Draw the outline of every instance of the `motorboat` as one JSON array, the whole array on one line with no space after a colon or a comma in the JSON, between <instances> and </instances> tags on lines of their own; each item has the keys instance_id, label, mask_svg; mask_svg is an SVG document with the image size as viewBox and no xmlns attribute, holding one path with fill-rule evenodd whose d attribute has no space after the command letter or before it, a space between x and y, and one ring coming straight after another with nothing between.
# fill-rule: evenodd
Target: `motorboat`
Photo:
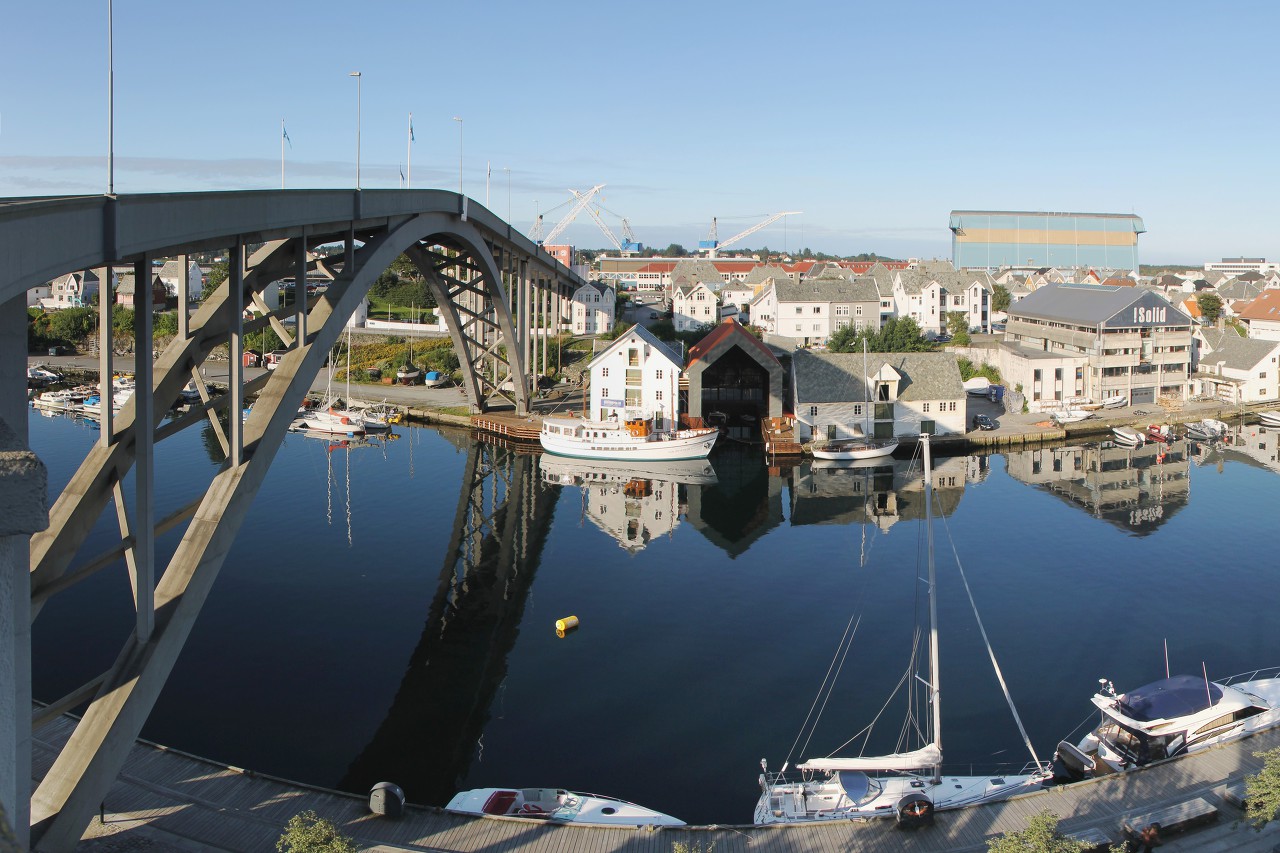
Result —
<instances>
[{"instance_id":1,"label":"motorboat","mask_svg":"<svg viewBox=\"0 0 1280 853\"><path fill-rule=\"evenodd\" d=\"M453 813L483 816L525 818L557 823L612 826L684 826L685 822L666 814L616 798L561 789L541 788L512 789L502 788L481 788L459 792L444 808Z\"/></svg>"},{"instance_id":2,"label":"motorboat","mask_svg":"<svg viewBox=\"0 0 1280 853\"><path fill-rule=\"evenodd\" d=\"M1210 681L1207 676L1177 674L1118 695L1109 679L1100 679L1101 689L1090 699L1102 714L1098 726L1077 744L1059 743L1054 762L1055 779L1062 782L1126 771L1251 735L1280 725L1280 667L1233 676L1220 682Z\"/></svg>"},{"instance_id":3,"label":"motorboat","mask_svg":"<svg viewBox=\"0 0 1280 853\"><path fill-rule=\"evenodd\" d=\"M449 374L437 371L428 371L423 378L423 383L425 387L433 388L442 386L449 381Z\"/></svg>"},{"instance_id":4,"label":"motorboat","mask_svg":"<svg viewBox=\"0 0 1280 853\"><path fill-rule=\"evenodd\" d=\"M1220 420L1210 419L1202 419L1204 420L1183 424L1185 432L1188 438L1199 441L1212 441L1225 436L1230 427Z\"/></svg>"},{"instance_id":5,"label":"motorboat","mask_svg":"<svg viewBox=\"0 0 1280 853\"><path fill-rule=\"evenodd\" d=\"M1146 438L1145 434L1131 428L1122 426L1116 426L1111 429L1115 443L1129 447L1135 447L1140 446L1146 442Z\"/></svg>"},{"instance_id":6,"label":"motorboat","mask_svg":"<svg viewBox=\"0 0 1280 853\"><path fill-rule=\"evenodd\" d=\"M979 397L985 397L989 396L992 383L987 378L980 376L975 376L963 382L963 386L967 395Z\"/></svg>"},{"instance_id":7,"label":"motorboat","mask_svg":"<svg viewBox=\"0 0 1280 853\"><path fill-rule=\"evenodd\" d=\"M1262 425L1270 427L1280 427L1280 409L1273 411L1266 411L1258 413Z\"/></svg>"},{"instance_id":8,"label":"motorboat","mask_svg":"<svg viewBox=\"0 0 1280 853\"><path fill-rule=\"evenodd\" d=\"M1120 408L1128 405L1128 396L1125 394L1116 394L1104 398L1101 402L1101 406L1106 409Z\"/></svg>"},{"instance_id":9,"label":"motorboat","mask_svg":"<svg viewBox=\"0 0 1280 853\"><path fill-rule=\"evenodd\" d=\"M1164 443L1170 443L1175 437L1172 428L1168 425L1152 424L1148 426L1146 433L1148 440Z\"/></svg>"},{"instance_id":10,"label":"motorboat","mask_svg":"<svg viewBox=\"0 0 1280 853\"><path fill-rule=\"evenodd\" d=\"M587 459L643 461L695 459L706 458L719 435L719 430L711 428L673 429L655 429L652 421L638 418L625 420L593 421L578 417L548 417L543 420L539 436L540 444L547 452L563 456Z\"/></svg>"},{"instance_id":11,"label":"motorboat","mask_svg":"<svg viewBox=\"0 0 1280 853\"><path fill-rule=\"evenodd\" d=\"M63 378L61 375L48 369L42 365L39 364L28 367L27 374L28 387L42 387L56 382L60 382Z\"/></svg>"},{"instance_id":12,"label":"motorboat","mask_svg":"<svg viewBox=\"0 0 1280 853\"><path fill-rule=\"evenodd\" d=\"M944 775L942 769L941 727L942 723L936 590L932 520L933 487L930 436L924 433L920 438L924 468L926 558L929 625L918 625L913 642L928 646L927 656L918 646L913 649L912 662L901 680L924 694L911 699L908 706L930 709L927 725L915 726L912 719L904 729L918 732L919 740L899 741L900 751L885 755L809 758L795 766L804 776L788 779L784 771L773 775L762 760L761 793L753 813L756 825L809 823L894 817L904 826L931 823L935 811L993 802L1040 789L1050 779L1047 766L1040 763L1023 732L1033 762L1016 773L997 775ZM838 658L848 654L853 638L849 633L859 620L853 617L838 644ZM832 671L817 691L819 698L832 695ZM914 668L917 653L928 659L928 669L922 675Z\"/></svg>"},{"instance_id":13,"label":"motorboat","mask_svg":"<svg viewBox=\"0 0 1280 853\"><path fill-rule=\"evenodd\" d=\"M87 397L97 392L82 388L73 389L61 389L42 392L32 400L32 404L38 408L55 411L62 411L79 410Z\"/></svg>"},{"instance_id":14,"label":"motorboat","mask_svg":"<svg viewBox=\"0 0 1280 853\"><path fill-rule=\"evenodd\" d=\"M421 369L412 363L407 363L400 366L396 372L396 382L403 385L412 385L417 383L422 374Z\"/></svg>"},{"instance_id":15,"label":"motorboat","mask_svg":"<svg viewBox=\"0 0 1280 853\"><path fill-rule=\"evenodd\" d=\"M113 412L120 412L133 395L134 385L125 384L113 391L111 399L111 408ZM102 411L102 403L100 394L94 394L84 399L81 410L90 417L100 418Z\"/></svg>"},{"instance_id":16,"label":"motorboat","mask_svg":"<svg viewBox=\"0 0 1280 853\"><path fill-rule=\"evenodd\" d=\"M1051 420L1060 425L1082 421L1094 416L1094 412L1079 408L1064 408L1050 413Z\"/></svg>"}]
</instances>

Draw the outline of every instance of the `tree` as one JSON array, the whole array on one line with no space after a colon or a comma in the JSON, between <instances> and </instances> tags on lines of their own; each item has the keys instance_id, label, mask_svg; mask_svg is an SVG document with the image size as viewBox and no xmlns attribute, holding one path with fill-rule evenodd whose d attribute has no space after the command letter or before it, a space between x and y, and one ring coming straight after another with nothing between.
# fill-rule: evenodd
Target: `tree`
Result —
<instances>
[{"instance_id":1,"label":"tree","mask_svg":"<svg viewBox=\"0 0 1280 853\"><path fill-rule=\"evenodd\" d=\"M932 351L936 347L924 338L917 323L911 317L895 317L886 321L879 331L866 328L858 330L850 326L842 327L828 339L828 350L834 352L861 352L863 347L862 342L866 340L868 350L872 352L901 352Z\"/></svg>"},{"instance_id":2,"label":"tree","mask_svg":"<svg viewBox=\"0 0 1280 853\"><path fill-rule=\"evenodd\" d=\"M1202 291L1196 295L1196 303L1206 323L1211 325L1216 324L1221 315L1223 304L1221 297L1213 291Z\"/></svg>"},{"instance_id":3,"label":"tree","mask_svg":"<svg viewBox=\"0 0 1280 853\"><path fill-rule=\"evenodd\" d=\"M1007 312L1011 302L1011 296L1009 291L1004 285L996 284L993 289L992 301L991 306L993 312Z\"/></svg>"},{"instance_id":4,"label":"tree","mask_svg":"<svg viewBox=\"0 0 1280 853\"><path fill-rule=\"evenodd\" d=\"M276 843L276 850L282 853L358 853L359 848L353 840L339 833L336 827L329 821L319 817L313 810L308 810L290 819L283 833Z\"/></svg>"},{"instance_id":5,"label":"tree","mask_svg":"<svg viewBox=\"0 0 1280 853\"><path fill-rule=\"evenodd\" d=\"M1026 829L1007 833L988 839L988 853L1082 853L1093 848L1089 843L1068 838L1057 829L1059 818L1046 810L1031 818ZM1123 848L1112 846L1113 853L1119 853Z\"/></svg>"},{"instance_id":6,"label":"tree","mask_svg":"<svg viewBox=\"0 0 1280 853\"><path fill-rule=\"evenodd\" d=\"M1280 808L1280 747L1261 752L1255 752L1254 756L1263 759L1264 764L1259 773L1246 778L1246 818L1253 827L1259 830L1274 818Z\"/></svg>"},{"instance_id":7,"label":"tree","mask_svg":"<svg viewBox=\"0 0 1280 853\"><path fill-rule=\"evenodd\" d=\"M370 286L369 291L370 295L379 298L385 299L389 293L400 284L401 279L397 272L390 268L381 273Z\"/></svg>"},{"instance_id":8,"label":"tree","mask_svg":"<svg viewBox=\"0 0 1280 853\"><path fill-rule=\"evenodd\" d=\"M201 301L207 300L229 276L229 266L227 262L218 262L213 265L205 279L205 283L201 295Z\"/></svg>"},{"instance_id":9,"label":"tree","mask_svg":"<svg viewBox=\"0 0 1280 853\"><path fill-rule=\"evenodd\" d=\"M687 250L680 244L671 243L666 249L662 250L659 254L665 257L684 257L688 256Z\"/></svg>"},{"instance_id":10,"label":"tree","mask_svg":"<svg viewBox=\"0 0 1280 853\"><path fill-rule=\"evenodd\" d=\"M968 330L968 315L964 312L956 311L946 313L946 322L948 330L953 337L957 337L963 332L967 334Z\"/></svg>"}]
</instances>

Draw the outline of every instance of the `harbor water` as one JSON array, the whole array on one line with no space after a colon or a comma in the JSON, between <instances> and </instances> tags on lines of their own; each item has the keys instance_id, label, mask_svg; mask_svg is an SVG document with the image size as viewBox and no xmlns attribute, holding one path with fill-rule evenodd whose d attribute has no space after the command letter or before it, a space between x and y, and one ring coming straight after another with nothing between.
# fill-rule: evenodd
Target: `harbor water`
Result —
<instances>
[{"instance_id":1,"label":"harbor water","mask_svg":"<svg viewBox=\"0 0 1280 853\"><path fill-rule=\"evenodd\" d=\"M363 795L380 780L398 784L411 802L442 805L460 788L556 786L622 797L697 823L745 823L751 820L761 757L774 769L810 757L896 749L904 716L889 697L908 666L922 601L923 493L918 459L872 468L770 468L758 448L722 442L706 465L629 472L478 443L464 431L396 426L395 437L350 443L291 434L285 440L143 735L157 742L239 767ZM954 771L1021 767L1030 757L1000 692L956 565L958 559L1033 746L1041 759L1093 721L1088 699L1104 676L1122 690L1160 678L1170 671L1218 678L1279 663L1280 625L1270 610L1280 591L1272 532L1280 482L1276 432L1245 426L1214 446L1183 441L1131 450L1093 443L936 461L936 521L944 761ZM34 694L51 701L108 668L133 623L127 574L122 561L52 599L34 624ZM218 464L217 442L207 428L187 430L157 445L157 519L201 495ZM66 484L98 433L92 423L31 412L30 444L48 466L52 496ZM86 560L120 542L110 507L77 559ZM176 548L181 528L157 540L162 560ZM796 739L810 711L820 717L811 739ZM829 696L816 693L833 667L841 676ZM886 708L868 738L844 745ZM848 655L837 652L847 628L854 632Z\"/></svg>"}]
</instances>

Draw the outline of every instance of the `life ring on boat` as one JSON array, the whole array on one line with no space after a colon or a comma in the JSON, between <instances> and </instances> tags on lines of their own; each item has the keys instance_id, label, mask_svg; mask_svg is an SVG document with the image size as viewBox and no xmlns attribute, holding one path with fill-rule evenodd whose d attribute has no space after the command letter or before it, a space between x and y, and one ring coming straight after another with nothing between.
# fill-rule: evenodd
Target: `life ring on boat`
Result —
<instances>
[{"instance_id":1,"label":"life ring on boat","mask_svg":"<svg viewBox=\"0 0 1280 853\"><path fill-rule=\"evenodd\" d=\"M344 426L345 425L349 424L350 422L348 418L344 416L344 417L341 418L341 422Z\"/></svg>"},{"instance_id":2,"label":"life ring on boat","mask_svg":"<svg viewBox=\"0 0 1280 853\"><path fill-rule=\"evenodd\" d=\"M933 824L935 807L933 803L927 796L917 793L912 793L906 795L899 800L895 808L897 823L900 828L913 828Z\"/></svg>"}]
</instances>

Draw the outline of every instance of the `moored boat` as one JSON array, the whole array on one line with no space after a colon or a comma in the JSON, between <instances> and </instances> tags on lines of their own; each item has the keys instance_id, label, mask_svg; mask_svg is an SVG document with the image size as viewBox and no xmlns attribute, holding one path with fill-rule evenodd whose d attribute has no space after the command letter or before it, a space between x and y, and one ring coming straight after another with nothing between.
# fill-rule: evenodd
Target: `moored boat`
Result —
<instances>
[{"instance_id":1,"label":"moored boat","mask_svg":"<svg viewBox=\"0 0 1280 853\"><path fill-rule=\"evenodd\" d=\"M1093 412L1078 408L1064 408L1050 413L1051 419L1058 425L1078 422L1093 417Z\"/></svg>"},{"instance_id":2,"label":"moored boat","mask_svg":"<svg viewBox=\"0 0 1280 853\"><path fill-rule=\"evenodd\" d=\"M63 377L59 374L48 369L42 365L39 364L28 367L27 375L28 387L42 387L46 385L61 381Z\"/></svg>"},{"instance_id":3,"label":"moored boat","mask_svg":"<svg viewBox=\"0 0 1280 853\"><path fill-rule=\"evenodd\" d=\"M1130 447L1135 447L1144 444L1146 440L1146 436L1142 433L1129 427L1119 426L1112 427L1113 438L1116 443Z\"/></svg>"},{"instance_id":4,"label":"moored boat","mask_svg":"<svg viewBox=\"0 0 1280 853\"><path fill-rule=\"evenodd\" d=\"M895 817L902 826L931 823L935 810L953 809L997 801L1041 788L1048 779L1047 768L1041 765L1027 741L1033 763L1015 774L951 776L942 772L941 729L942 725L937 608L934 596L937 589L932 528L933 477L929 434L920 436L924 466L925 512L924 531L926 544L929 625L918 625L913 642L928 645L928 667L922 675L915 664L924 649L914 648L910 665L900 683L920 684L923 695L910 697L909 707L929 708L928 721L907 720L919 740L900 738L899 751L883 755L811 758L795 766L805 777L789 780L783 773L770 774L764 761L759 779L762 792L754 810L754 822L758 825L785 823L805 823ZM840 638L838 658L847 655L853 638L847 633ZM830 696L834 685L830 672L817 693ZM1006 690L1006 697L1017 721L1016 712ZM994 666L994 653L988 648ZM851 626L861 620L850 619Z\"/></svg>"},{"instance_id":5,"label":"moored boat","mask_svg":"<svg viewBox=\"0 0 1280 853\"><path fill-rule=\"evenodd\" d=\"M1199 441L1212 441L1225 436L1229 428L1227 424L1221 421L1213 419L1204 419L1199 421L1184 424L1185 432L1188 438Z\"/></svg>"},{"instance_id":6,"label":"moored boat","mask_svg":"<svg viewBox=\"0 0 1280 853\"><path fill-rule=\"evenodd\" d=\"M512 817L543 820L558 823L612 826L684 826L685 822L666 814L619 799L600 795L550 788L481 788L460 792L444 807L448 811L463 814L498 817Z\"/></svg>"},{"instance_id":7,"label":"moored boat","mask_svg":"<svg viewBox=\"0 0 1280 853\"><path fill-rule=\"evenodd\" d=\"M618 421L590 421L577 417L547 417L543 421L538 440L545 451L559 455L588 459L651 461L705 458L719 436L719 430L712 428L654 430L650 421L641 419Z\"/></svg>"},{"instance_id":8,"label":"moored boat","mask_svg":"<svg viewBox=\"0 0 1280 853\"><path fill-rule=\"evenodd\" d=\"M1102 714L1098 726L1078 743L1060 742L1053 764L1057 781L1069 781L1133 769L1260 732L1280 723L1280 667L1233 676L1220 682L1211 682L1206 676L1182 675L1167 677L1119 695L1110 681L1101 678L1102 689L1090 699Z\"/></svg>"},{"instance_id":9,"label":"moored boat","mask_svg":"<svg viewBox=\"0 0 1280 853\"><path fill-rule=\"evenodd\" d=\"M829 441L816 444L812 447L811 452L815 459L838 461L864 460L892 456L899 444L896 438L879 439L861 438Z\"/></svg>"},{"instance_id":10,"label":"moored boat","mask_svg":"<svg viewBox=\"0 0 1280 853\"><path fill-rule=\"evenodd\" d=\"M345 414L338 412L331 408L317 408L300 413L291 425L291 429L343 435L350 434L359 434L365 432L365 427L363 421L352 413Z\"/></svg>"},{"instance_id":11,"label":"moored boat","mask_svg":"<svg viewBox=\"0 0 1280 853\"><path fill-rule=\"evenodd\" d=\"M1148 426L1146 434L1148 439L1154 441L1162 443L1169 443L1175 438L1172 428L1168 425L1152 424Z\"/></svg>"}]
</instances>

